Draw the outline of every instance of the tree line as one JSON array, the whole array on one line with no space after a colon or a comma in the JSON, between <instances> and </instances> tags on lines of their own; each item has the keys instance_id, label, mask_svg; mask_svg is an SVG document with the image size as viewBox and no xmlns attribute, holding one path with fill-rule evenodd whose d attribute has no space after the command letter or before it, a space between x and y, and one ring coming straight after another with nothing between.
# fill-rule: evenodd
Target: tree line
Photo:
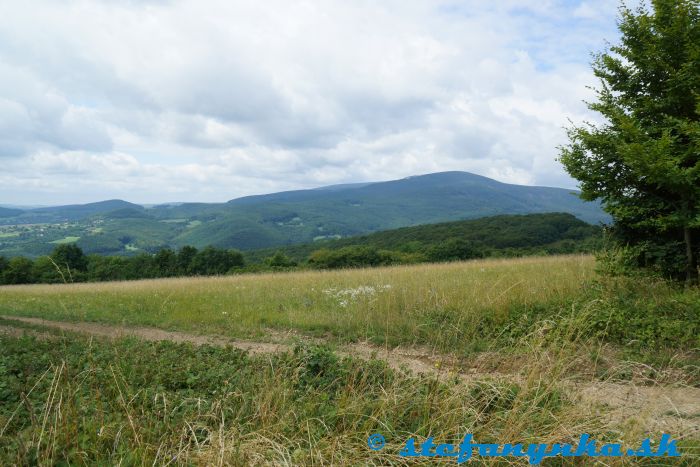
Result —
<instances>
[{"instance_id":1,"label":"tree line","mask_svg":"<svg viewBox=\"0 0 700 467\"><path fill-rule=\"evenodd\" d=\"M0 256L0 284L18 284L126 280L188 276L204 276L225 274L244 267L245 263L242 253L238 251L209 247L199 250L191 246L185 246L176 251L169 249L163 249L154 254L141 254L129 257L117 256L85 255L82 249L73 244L63 244L57 246L50 255L40 257L34 260L24 257L7 258Z\"/></svg>"},{"instance_id":2,"label":"tree line","mask_svg":"<svg viewBox=\"0 0 700 467\"><path fill-rule=\"evenodd\" d=\"M351 267L358 264L366 265L420 262L438 262L496 256L515 256L535 254L563 254L593 251L599 247L602 239L602 227L588 224L567 213L543 213L522 215L502 215L483 218L414 226L376 232L361 236L303 244L289 245L273 249L256 250L245 253L246 259L253 263L263 263L278 250L300 263L309 262L313 265Z\"/></svg>"},{"instance_id":3,"label":"tree line","mask_svg":"<svg viewBox=\"0 0 700 467\"><path fill-rule=\"evenodd\" d=\"M536 254L560 254L590 251L600 243L589 237L582 241L566 240L539 247L523 248L491 248L478 243L458 238L451 238L435 244L424 244L414 241L397 245L396 249L384 249L371 245L350 245L335 249L323 248L312 251L304 260L298 261L279 250L257 262L246 261L244 254L237 250L223 249L209 246L200 250L191 246L185 246L176 251L165 247L154 254L144 253L133 256L105 256L94 254L86 255L81 248L73 244L58 245L51 254L33 259L19 256L11 258L0 257L0 285L48 283L96 282L191 276L208 276L251 272L284 271L299 269L333 269L466 260L488 257L512 257Z\"/></svg>"}]
</instances>

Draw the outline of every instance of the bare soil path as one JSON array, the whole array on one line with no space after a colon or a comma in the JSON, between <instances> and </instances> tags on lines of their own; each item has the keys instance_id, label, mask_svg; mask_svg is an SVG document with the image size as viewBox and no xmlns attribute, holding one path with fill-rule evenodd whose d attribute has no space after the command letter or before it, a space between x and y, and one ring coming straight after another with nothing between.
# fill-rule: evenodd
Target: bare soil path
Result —
<instances>
[{"instance_id":1,"label":"bare soil path","mask_svg":"<svg viewBox=\"0 0 700 467\"><path fill-rule=\"evenodd\" d=\"M656 385L652 386L621 382L598 381L568 382L569 387L583 405L590 408L592 416L602 416L617 424L632 418L641 419L647 433L667 432L687 438L700 439L700 388L689 386ZM201 345L229 346L256 354L280 352L291 350L292 345L282 342L263 342L193 334L146 327L133 327L85 322L61 322L28 317L0 316L3 319L67 331L114 339L130 336L150 341L168 341ZM435 354L422 349L384 348L366 343L355 343L341 347L337 353L342 356L352 356L367 360L374 358L382 359L392 368L443 377L458 377L466 382L482 379L520 379L520 375L492 372L473 371L468 373L453 373L455 366L442 364L451 357ZM0 333L20 335L26 332L42 338L51 338L50 334L36 330L0 325ZM280 341L285 335L279 334L274 337Z\"/></svg>"}]
</instances>

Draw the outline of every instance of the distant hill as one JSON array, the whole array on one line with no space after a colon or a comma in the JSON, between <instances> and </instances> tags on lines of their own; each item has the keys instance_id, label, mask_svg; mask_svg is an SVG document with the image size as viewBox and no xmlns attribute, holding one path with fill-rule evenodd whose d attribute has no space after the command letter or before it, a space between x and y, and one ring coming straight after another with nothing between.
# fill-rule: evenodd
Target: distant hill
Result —
<instances>
[{"instance_id":1,"label":"distant hill","mask_svg":"<svg viewBox=\"0 0 700 467\"><path fill-rule=\"evenodd\" d=\"M52 223L78 221L83 220L91 216L116 210L129 208L142 211L144 208L140 205L131 203L121 200L107 200L93 203L37 208L25 210L19 212L14 220L19 223Z\"/></svg>"},{"instance_id":2,"label":"distant hill","mask_svg":"<svg viewBox=\"0 0 700 467\"><path fill-rule=\"evenodd\" d=\"M15 217L21 214L23 211L19 209L0 207L0 218L4 218Z\"/></svg>"},{"instance_id":3,"label":"distant hill","mask_svg":"<svg viewBox=\"0 0 700 467\"><path fill-rule=\"evenodd\" d=\"M136 208L132 207L128 207L117 209L101 214L102 217L106 219L136 219L149 218L153 217L146 213L144 208L140 206Z\"/></svg>"},{"instance_id":4,"label":"distant hill","mask_svg":"<svg viewBox=\"0 0 700 467\"><path fill-rule=\"evenodd\" d=\"M23 210L14 216L0 217L0 254L41 254L50 248L51 241L79 238L78 244L89 252L125 254L154 250L164 246L177 247L188 245L203 247L209 245L250 250L356 236L384 230L424 224L480 218L493 215L557 212L569 213L588 223L606 222L608 218L597 203L586 203L579 199L574 191L560 188L536 187L507 184L466 172L443 172L384 182L348 184L238 198L225 203L176 203L145 207L120 200L111 200L87 204ZM18 226L39 223L50 224L69 223L60 227L25 228Z\"/></svg>"},{"instance_id":5,"label":"distant hill","mask_svg":"<svg viewBox=\"0 0 700 467\"><path fill-rule=\"evenodd\" d=\"M470 220L431 224L388 230L361 236L251 251L246 254L246 258L249 262L258 263L280 251L297 262L304 262L315 250L324 249L333 251L351 247L362 247L408 253L424 252L452 241L468 242L477 250L490 254L494 252L521 254L534 253L570 253L589 250L600 241L602 231L601 227L588 224L567 213L545 213L547 214L503 215Z\"/></svg>"},{"instance_id":6,"label":"distant hill","mask_svg":"<svg viewBox=\"0 0 700 467\"><path fill-rule=\"evenodd\" d=\"M485 177L463 172L445 172L386 182L335 187L329 190L300 190L240 198L230 201L222 210L222 215L187 231L175 238L175 244L232 246L246 250L272 245L294 244L338 236L345 237L407 226L505 214L522 214L542 212L568 212L587 222L596 223L609 220L597 203L586 203L580 200L573 191L557 188L520 186L501 183ZM183 215L188 206L184 205L179 207Z\"/></svg>"}]
</instances>

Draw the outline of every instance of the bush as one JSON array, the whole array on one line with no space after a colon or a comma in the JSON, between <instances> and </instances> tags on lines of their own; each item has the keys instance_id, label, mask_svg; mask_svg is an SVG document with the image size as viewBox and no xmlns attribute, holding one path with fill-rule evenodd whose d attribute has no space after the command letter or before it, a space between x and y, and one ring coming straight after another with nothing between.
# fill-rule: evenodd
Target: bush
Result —
<instances>
[{"instance_id":1,"label":"bush","mask_svg":"<svg viewBox=\"0 0 700 467\"><path fill-rule=\"evenodd\" d=\"M272 268L279 269L291 268L297 265L297 263L280 251L276 251L274 255L267 258L264 261L266 265Z\"/></svg>"},{"instance_id":2,"label":"bush","mask_svg":"<svg viewBox=\"0 0 700 467\"><path fill-rule=\"evenodd\" d=\"M367 266L376 266L381 264L381 257L377 249L370 247L350 246L335 250L321 249L312 253L309 259L309 264L317 268L328 269L347 268Z\"/></svg>"},{"instance_id":3,"label":"bush","mask_svg":"<svg viewBox=\"0 0 700 467\"><path fill-rule=\"evenodd\" d=\"M2 282L5 284L25 284L34 282L33 271L33 262L27 258L21 257L15 257L9 260L7 267L4 271L2 277Z\"/></svg>"},{"instance_id":4,"label":"bush","mask_svg":"<svg viewBox=\"0 0 700 467\"><path fill-rule=\"evenodd\" d=\"M677 281L681 281L685 276L685 259L681 242L671 242L663 244L649 241L645 241L632 245L609 245L597 254L598 271L604 275L613 276L628 276L633 277L650 276Z\"/></svg>"},{"instance_id":5,"label":"bush","mask_svg":"<svg viewBox=\"0 0 700 467\"><path fill-rule=\"evenodd\" d=\"M483 257L483 252L478 249L472 242L457 238L453 238L430 248L427 252L427 256L430 261L440 262L441 261L452 261L465 260Z\"/></svg>"},{"instance_id":6,"label":"bush","mask_svg":"<svg viewBox=\"0 0 700 467\"><path fill-rule=\"evenodd\" d=\"M309 345L297 345L294 350L295 357L299 360L301 368L299 375L299 383L300 389L305 389L311 387L333 392L338 389L339 385L347 378L347 366L340 359L330 348L323 346Z\"/></svg>"},{"instance_id":7,"label":"bush","mask_svg":"<svg viewBox=\"0 0 700 467\"><path fill-rule=\"evenodd\" d=\"M684 290L669 283L651 278L622 279L603 282L596 286L593 293L597 299L591 303L589 322L594 332L606 341L648 349L658 349L662 347L685 348L698 348L700 344L700 288Z\"/></svg>"}]
</instances>

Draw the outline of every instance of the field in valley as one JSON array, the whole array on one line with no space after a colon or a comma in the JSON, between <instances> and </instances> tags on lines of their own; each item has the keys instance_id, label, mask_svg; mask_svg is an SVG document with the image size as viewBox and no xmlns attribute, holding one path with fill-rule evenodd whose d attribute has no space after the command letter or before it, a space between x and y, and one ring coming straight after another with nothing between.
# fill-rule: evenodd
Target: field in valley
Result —
<instances>
[{"instance_id":1,"label":"field in valley","mask_svg":"<svg viewBox=\"0 0 700 467\"><path fill-rule=\"evenodd\" d=\"M105 283L0 287L0 419L0 463L50 464L66 459L73 463L146 464L402 464L407 460L397 455L402 443L411 436L455 443L471 432L479 442L574 442L582 433L633 447L646 437L658 439L663 431L680 440L683 456L668 463L692 465L700 451L700 291L679 289L651 279L616 279L600 276L590 255L476 261L366 269L168 279ZM389 442L385 450L373 451L366 446L367 435L381 432ZM623 463L624 459L608 458L605 465Z\"/></svg>"}]
</instances>

